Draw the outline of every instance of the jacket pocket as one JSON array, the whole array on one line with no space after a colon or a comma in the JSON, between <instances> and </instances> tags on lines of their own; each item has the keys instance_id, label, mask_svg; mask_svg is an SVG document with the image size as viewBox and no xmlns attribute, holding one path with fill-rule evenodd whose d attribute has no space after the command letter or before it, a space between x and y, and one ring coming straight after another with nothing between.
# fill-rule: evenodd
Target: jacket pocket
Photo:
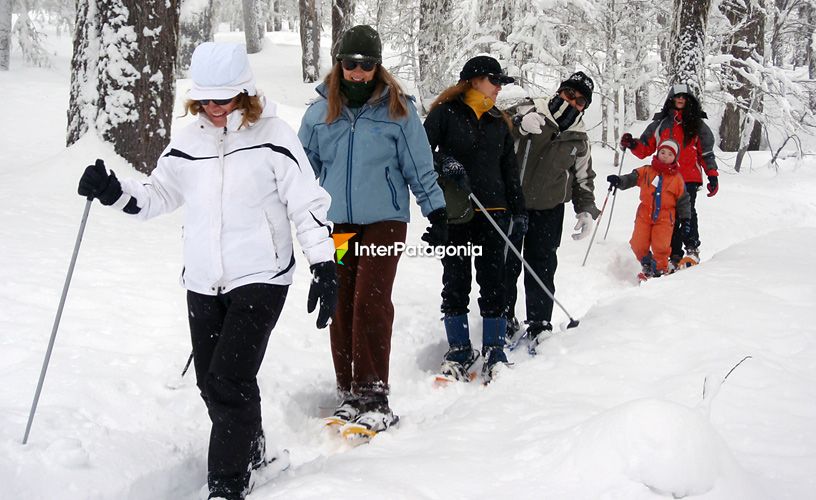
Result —
<instances>
[{"instance_id":1,"label":"jacket pocket","mask_svg":"<svg viewBox=\"0 0 816 500\"><path fill-rule=\"evenodd\" d=\"M274 223L271 216L268 212L264 211L264 215L266 220L267 226L269 233L271 249L275 259L276 265L279 258L275 242L275 232Z\"/></svg>"},{"instance_id":2,"label":"jacket pocket","mask_svg":"<svg viewBox=\"0 0 816 500\"><path fill-rule=\"evenodd\" d=\"M395 209L399 211L400 207L397 201L397 194L396 189L391 179L390 174L390 167L385 167L385 175L386 179L391 195L392 203Z\"/></svg>"}]
</instances>

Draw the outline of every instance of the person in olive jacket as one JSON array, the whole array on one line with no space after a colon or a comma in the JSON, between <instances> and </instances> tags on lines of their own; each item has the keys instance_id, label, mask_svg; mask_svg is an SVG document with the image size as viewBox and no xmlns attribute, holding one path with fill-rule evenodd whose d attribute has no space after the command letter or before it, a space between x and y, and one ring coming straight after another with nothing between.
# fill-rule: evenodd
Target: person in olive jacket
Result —
<instances>
[{"instance_id":1,"label":"person in olive jacket","mask_svg":"<svg viewBox=\"0 0 816 500\"><path fill-rule=\"evenodd\" d=\"M515 241L523 247L523 257L551 292L555 294L554 279L557 263L557 250L560 245L566 202L572 201L577 219L575 239L581 239L587 236L600 212L595 205L592 162L590 146L582 118L586 108L591 104L594 82L582 72L576 72L560 84L554 96L548 99L538 98L518 106L515 110L514 122L519 123L518 131L521 135L517 150L517 156L522 174L522 184L529 222L528 230L522 240ZM525 272L526 312L527 334L534 345L542 332L551 331L553 300L529 274ZM516 286L523 265L514 254L508 252L506 278L508 337L512 337L519 328L514 312L517 294Z\"/></svg>"},{"instance_id":2,"label":"person in olive jacket","mask_svg":"<svg viewBox=\"0 0 816 500\"><path fill-rule=\"evenodd\" d=\"M440 94L434 102L424 124L434 155L436 168L442 178L451 180L472 193L480 202L506 233L512 218L516 232L522 233L527 225L509 117L498 110L494 104L502 85L513 82L512 78L504 74L498 61L488 56L478 56L468 60L460 74L460 81ZM480 245L482 250L481 256L475 256L476 280L480 288L479 305L483 323L483 375L486 381L493 377L496 369L508 363L504 350L506 321L502 314L505 306L504 287L504 240L496 232L485 214L477 210L471 221L448 225L449 245ZM479 356L471 347L467 317L471 280L471 257L462 255L447 255L442 259L443 271L442 309L447 337L450 347L442 366L442 373L455 379L468 380L468 370Z\"/></svg>"}]
</instances>

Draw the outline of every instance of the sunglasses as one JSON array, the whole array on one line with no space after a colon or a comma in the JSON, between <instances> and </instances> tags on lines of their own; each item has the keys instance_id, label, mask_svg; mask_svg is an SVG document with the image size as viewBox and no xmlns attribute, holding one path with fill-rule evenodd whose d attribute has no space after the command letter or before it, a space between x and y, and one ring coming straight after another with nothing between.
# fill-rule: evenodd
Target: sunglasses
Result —
<instances>
[{"instance_id":1,"label":"sunglasses","mask_svg":"<svg viewBox=\"0 0 816 500\"><path fill-rule=\"evenodd\" d=\"M564 88L560 90L565 94L567 99L575 101L575 104L583 108L587 106L588 102L586 98L582 96L577 96L575 90L570 88Z\"/></svg>"},{"instance_id":2,"label":"sunglasses","mask_svg":"<svg viewBox=\"0 0 816 500\"><path fill-rule=\"evenodd\" d=\"M234 97L226 99L206 99L198 100L198 103L203 106L207 106L211 102L217 105L222 106L226 105L233 101L236 98Z\"/></svg>"},{"instance_id":3,"label":"sunglasses","mask_svg":"<svg viewBox=\"0 0 816 500\"><path fill-rule=\"evenodd\" d=\"M368 72L376 68L377 62L373 60L364 60L342 59L341 62L343 69L349 71L353 70L359 66L362 70Z\"/></svg>"}]
</instances>

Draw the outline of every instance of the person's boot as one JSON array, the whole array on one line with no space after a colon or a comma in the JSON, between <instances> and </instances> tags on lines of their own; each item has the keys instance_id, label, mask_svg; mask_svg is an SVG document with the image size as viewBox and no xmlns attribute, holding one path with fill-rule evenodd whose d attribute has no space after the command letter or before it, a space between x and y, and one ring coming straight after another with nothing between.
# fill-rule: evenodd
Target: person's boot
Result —
<instances>
[{"instance_id":1,"label":"person's boot","mask_svg":"<svg viewBox=\"0 0 816 500\"><path fill-rule=\"evenodd\" d=\"M509 365L506 355L504 351L507 322L505 318L498 317L494 318L483 318L483 346L482 353L484 360L482 371L483 381L487 383L494 379L498 372L505 367Z\"/></svg>"},{"instance_id":2,"label":"person's boot","mask_svg":"<svg viewBox=\"0 0 816 500\"><path fill-rule=\"evenodd\" d=\"M444 322L447 339L450 347L444 358L439 372L445 377L453 380L466 381L470 381L469 370L478 358L478 352L475 352L470 341L468 319L466 315L458 315L454 316L445 316Z\"/></svg>"},{"instance_id":3,"label":"person's boot","mask_svg":"<svg viewBox=\"0 0 816 500\"><path fill-rule=\"evenodd\" d=\"M520 324L515 316L511 316L506 319L506 325L505 342L509 345L514 337L520 330Z\"/></svg>"}]
</instances>

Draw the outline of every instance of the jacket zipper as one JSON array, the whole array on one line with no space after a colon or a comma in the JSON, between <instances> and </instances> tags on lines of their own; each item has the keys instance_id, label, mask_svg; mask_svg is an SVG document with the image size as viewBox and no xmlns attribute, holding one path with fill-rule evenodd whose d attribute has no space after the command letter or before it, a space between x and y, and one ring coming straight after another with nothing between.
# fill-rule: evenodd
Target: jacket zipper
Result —
<instances>
[{"instance_id":1,"label":"jacket zipper","mask_svg":"<svg viewBox=\"0 0 816 500\"><path fill-rule=\"evenodd\" d=\"M353 164L353 144L356 122L358 118L362 115L367 105L365 103L359 112L355 117L348 108L345 108L351 118L351 126L349 138L349 143L347 161L346 190L348 223L353 223L352 196L352 189L351 185Z\"/></svg>"},{"instance_id":2,"label":"jacket zipper","mask_svg":"<svg viewBox=\"0 0 816 500\"><path fill-rule=\"evenodd\" d=\"M397 201L397 196L395 186L394 186L390 176L390 167L386 167L385 172L386 180L390 190L392 199L392 203L395 209L399 211L400 207Z\"/></svg>"},{"instance_id":3,"label":"jacket zipper","mask_svg":"<svg viewBox=\"0 0 816 500\"><path fill-rule=\"evenodd\" d=\"M220 171L220 181L219 192L220 196L219 203L219 215L217 231L217 238L219 249L219 254L221 251L221 235L223 223L223 208L224 194L223 190L225 170L225 144L227 133L227 129L225 125L222 135L219 138L217 143ZM212 288L220 294L223 288L221 285L221 280L223 277L223 268L221 274L222 274Z\"/></svg>"}]
</instances>

